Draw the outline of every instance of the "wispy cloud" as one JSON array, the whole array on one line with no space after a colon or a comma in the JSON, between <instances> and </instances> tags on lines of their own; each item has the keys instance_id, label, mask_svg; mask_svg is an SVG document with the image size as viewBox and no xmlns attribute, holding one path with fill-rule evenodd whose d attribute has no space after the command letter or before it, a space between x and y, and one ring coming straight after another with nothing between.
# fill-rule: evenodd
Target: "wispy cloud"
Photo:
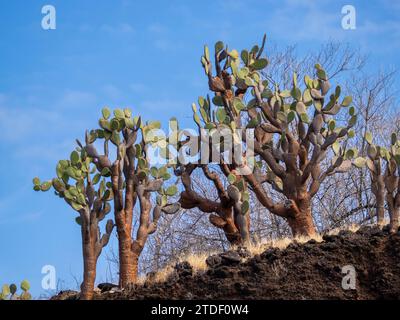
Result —
<instances>
[{"instance_id":1,"label":"wispy cloud","mask_svg":"<svg viewBox=\"0 0 400 320\"><path fill-rule=\"evenodd\" d=\"M118 23L120 24L113 25L107 24L103 24L100 28L100 30L108 33L115 34L133 34L135 31L134 27L131 24L127 23Z\"/></svg>"},{"instance_id":2,"label":"wispy cloud","mask_svg":"<svg viewBox=\"0 0 400 320\"><path fill-rule=\"evenodd\" d=\"M38 219L42 216L42 211L34 211L34 210L26 212L25 209L18 210L24 206L16 206L17 203L20 203L21 199L21 195L27 194L28 186L24 186L10 192L10 191L0 197L0 224L21 223L33 221Z\"/></svg>"},{"instance_id":3,"label":"wispy cloud","mask_svg":"<svg viewBox=\"0 0 400 320\"><path fill-rule=\"evenodd\" d=\"M133 83L129 86L132 91L136 93L141 93L147 90L148 89L147 86L142 83Z\"/></svg>"},{"instance_id":4,"label":"wispy cloud","mask_svg":"<svg viewBox=\"0 0 400 320\"><path fill-rule=\"evenodd\" d=\"M116 100L121 98L122 96L122 91L116 86L112 84L107 84L103 86L103 91L107 97L113 100Z\"/></svg>"},{"instance_id":5,"label":"wispy cloud","mask_svg":"<svg viewBox=\"0 0 400 320\"><path fill-rule=\"evenodd\" d=\"M166 25L156 22L151 24L147 27L147 31L149 36L152 40L153 46L157 49L164 52L171 51L176 51L182 48L182 43L179 41L173 38L173 36L170 32L168 27Z\"/></svg>"},{"instance_id":6,"label":"wispy cloud","mask_svg":"<svg viewBox=\"0 0 400 320\"><path fill-rule=\"evenodd\" d=\"M191 104L188 104L183 101L166 98L160 98L162 99L149 100L145 100L138 104L137 108L139 113L143 115L146 120L154 120L158 118L172 117L174 115L176 116L177 112L181 112Z\"/></svg>"},{"instance_id":7,"label":"wispy cloud","mask_svg":"<svg viewBox=\"0 0 400 320\"><path fill-rule=\"evenodd\" d=\"M154 34L165 34L168 30L168 29L165 25L156 22L151 24L147 27L148 31Z\"/></svg>"},{"instance_id":8,"label":"wispy cloud","mask_svg":"<svg viewBox=\"0 0 400 320\"><path fill-rule=\"evenodd\" d=\"M67 108L85 108L85 106L92 105L97 101L96 95L93 94L89 92L83 92L85 91L67 89L63 92L61 96L57 102L57 107L62 109Z\"/></svg>"},{"instance_id":9,"label":"wispy cloud","mask_svg":"<svg viewBox=\"0 0 400 320\"><path fill-rule=\"evenodd\" d=\"M41 212L32 212L28 213L24 213L20 215L15 215L4 217L0 216L0 225L3 225L18 224L18 225L35 221L40 219L43 213Z\"/></svg>"}]
</instances>

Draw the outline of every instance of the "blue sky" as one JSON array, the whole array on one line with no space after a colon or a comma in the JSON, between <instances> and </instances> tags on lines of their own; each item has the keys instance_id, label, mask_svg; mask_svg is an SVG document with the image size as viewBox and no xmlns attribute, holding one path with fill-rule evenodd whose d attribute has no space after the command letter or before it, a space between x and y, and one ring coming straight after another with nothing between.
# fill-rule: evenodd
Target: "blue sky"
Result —
<instances>
[{"instance_id":1,"label":"blue sky","mask_svg":"<svg viewBox=\"0 0 400 320\"><path fill-rule=\"evenodd\" d=\"M0 188L0 283L19 282L25 278L31 281L33 295L38 296L41 292L41 267L47 264L56 266L57 277L64 281L67 288L75 285L73 276L81 277L81 260L80 231L74 220L75 214L64 202L50 193L38 194L32 191L32 177L52 178L57 160L68 156L74 145L74 139L83 135L84 130L95 126L102 106L129 107L147 119L158 119L164 122L175 115L188 124L191 118L191 103L207 92L207 85L199 60L205 43L212 45L218 40L222 40L232 48L247 48L259 41L265 32L269 40L281 46L297 44L300 52L311 50L330 39L346 42L370 55L369 67L372 71L385 67L399 68L400 24L400 4L393 1L307 1L303 0L263 1L235 1L231 0L195 1L64 0L31 1L19 0L1 0L0 5L0 162L2 181ZM41 27L41 7L47 4L55 5L57 12L57 30L44 31ZM346 4L354 5L357 11L357 30L343 30L341 26L341 7ZM104 281L106 265L103 256L100 262L98 280Z\"/></svg>"}]
</instances>

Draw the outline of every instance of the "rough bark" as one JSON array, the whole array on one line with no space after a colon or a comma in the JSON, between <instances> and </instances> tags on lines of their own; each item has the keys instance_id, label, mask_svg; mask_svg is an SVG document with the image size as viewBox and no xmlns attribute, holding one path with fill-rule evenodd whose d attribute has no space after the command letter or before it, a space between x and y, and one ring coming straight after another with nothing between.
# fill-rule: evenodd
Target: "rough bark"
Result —
<instances>
[{"instance_id":1,"label":"rough bark","mask_svg":"<svg viewBox=\"0 0 400 320\"><path fill-rule=\"evenodd\" d=\"M289 215L287 219L289 225L291 229L292 233L294 237L304 236L307 237L311 237L315 235L316 233L312 215L311 210L310 208L304 210L296 213L294 215L290 214Z\"/></svg>"},{"instance_id":2,"label":"rough bark","mask_svg":"<svg viewBox=\"0 0 400 320\"><path fill-rule=\"evenodd\" d=\"M396 197L394 197L391 193L390 195L388 192L386 201L387 199L388 208L390 219L390 231L391 233L395 233L398 231L399 227L400 207L400 206L397 205L396 201Z\"/></svg>"},{"instance_id":3,"label":"rough bark","mask_svg":"<svg viewBox=\"0 0 400 320\"><path fill-rule=\"evenodd\" d=\"M85 223L83 223L81 227L82 237L82 242L83 256L84 266L83 281L81 285L81 293L80 300L92 300L93 296L94 285L96 276L96 269L97 261L98 257L96 251L96 239L93 234L93 228Z\"/></svg>"},{"instance_id":4,"label":"rough bark","mask_svg":"<svg viewBox=\"0 0 400 320\"><path fill-rule=\"evenodd\" d=\"M83 244L84 250L84 268L83 281L81 285L81 293L80 300L92 300L93 296L94 285L96 276L96 272L97 256L96 258L93 251L90 247L90 243L89 245Z\"/></svg>"},{"instance_id":5,"label":"rough bark","mask_svg":"<svg viewBox=\"0 0 400 320\"><path fill-rule=\"evenodd\" d=\"M399 229L400 210L400 207L395 207L390 216L390 232L392 233L396 233Z\"/></svg>"},{"instance_id":6,"label":"rough bark","mask_svg":"<svg viewBox=\"0 0 400 320\"><path fill-rule=\"evenodd\" d=\"M385 192L384 176L380 175L376 177L376 181L371 183L373 184L372 189L376 199L376 209L377 223L379 227L383 227L384 223L384 216L385 210L384 212Z\"/></svg>"},{"instance_id":7,"label":"rough bark","mask_svg":"<svg viewBox=\"0 0 400 320\"><path fill-rule=\"evenodd\" d=\"M134 265L134 261L131 249L131 244L132 240L130 235L126 231L127 227L123 226L118 227L118 222L117 224L117 228L119 243L119 273L120 275L119 280L119 284L122 289L135 281Z\"/></svg>"}]
</instances>

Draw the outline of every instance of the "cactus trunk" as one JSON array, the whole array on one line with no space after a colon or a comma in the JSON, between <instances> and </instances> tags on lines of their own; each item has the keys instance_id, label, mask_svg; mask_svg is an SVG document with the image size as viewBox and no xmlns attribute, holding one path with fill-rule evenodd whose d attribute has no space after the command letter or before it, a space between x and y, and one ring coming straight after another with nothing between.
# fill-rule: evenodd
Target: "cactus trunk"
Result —
<instances>
[{"instance_id":1,"label":"cactus trunk","mask_svg":"<svg viewBox=\"0 0 400 320\"><path fill-rule=\"evenodd\" d=\"M293 235L294 237L303 236L310 237L316 235L315 226L313 220L310 200L307 194L303 197L299 198L294 201L296 207L292 207L287 211L289 211L286 216Z\"/></svg>"},{"instance_id":2,"label":"cactus trunk","mask_svg":"<svg viewBox=\"0 0 400 320\"><path fill-rule=\"evenodd\" d=\"M373 188L373 193L375 194L376 202L376 207L377 223L379 227L383 227L384 223L384 213L385 193L385 188L384 179L382 175L381 175L376 178L376 186L377 187Z\"/></svg>"},{"instance_id":3,"label":"cactus trunk","mask_svg":"<svg viewBox=\"0 0 400 320\"><path fill-rule=\"evenodd\" d=\"M312 217L311 210L307 210L307 211L302 212L293 218L288 218L288 222L294 237L303 236L310 237L316 234L315 229L314 223Z\"/></svg>"},{"instance_id":4,"label":"cactus trunk","mask_svg":"<svg viewBox=\"0 0 400 320\"><path fill-rule=\"evenodd\" d=\"M390 219L390 231L391 233L395 233L398 231L399 227L400 207L397 202L396 199L397 197L392 194L388 193L387 193L386 197Z\"/></svg>"},{"instance_id":5,"label":"cactus trunk","mask_svg":"<svg viewBox=\"0 0 400 320\"><path fill-rule=\"evenodd\" d=\"M127 233L125 228L121 229L122 228L117 227L118 231L119 245L119 264L120 282L119 284L121 288L123 288L134 282L136 278L134 260L131 248L132 240L130 234L131 233Z\"/></svg>"},{"instance_id":6,"label":"cactus trunk","mask_svg":"<svg viewBox=\"0 0 400 320\"><path fill-rule=\"evenodd\" d=\"M81 285L81 293L80 300L91 300L93 297L94 287L96 275L96 270L97 258L95 242L95 237L92 236L92 233L86 225L87 224L82 224L82 242L83 252L84 268L83 281Z\"/></svg>"},{"instance_id":7,"label":"cactus trunk","mask_svg":"<svg viewBox=\"0 0 400 320\"><path fill-rule=\"evenodd\" d=\"M377 223L379 227L383 227L384 223L384 203L383 201L381 205L377 200L376 216L377 214Z\"/></svg>"},{"instance_id":8,"label":"cactus trunk","mask_svg":"<svg viewBox=\"0 0 400 320\"><path fill-rule=\"evenodd\" d=\"M390 213L390 232L392 233L396 233L399 229L400 208L400 207L395 207Z\"/></svg>"},{"instance_id":9,"label":"cactus trunk","mask_svg":"<svg viewBox=\"0 0 400 320\"><path fill-rule=\"evenodd\" d=\"M138 267L139 259L139 255L136 255L135 253L131 254L133 255L133 264L132 268L133 274L133 282L137 282L138 274Z\"/></svg>"}]
</instances>

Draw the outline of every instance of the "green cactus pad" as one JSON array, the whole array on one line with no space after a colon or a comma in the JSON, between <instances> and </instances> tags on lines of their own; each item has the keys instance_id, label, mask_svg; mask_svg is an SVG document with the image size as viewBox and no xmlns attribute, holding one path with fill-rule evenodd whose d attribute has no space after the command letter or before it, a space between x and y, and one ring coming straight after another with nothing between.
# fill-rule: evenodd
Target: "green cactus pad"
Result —
<instances>
[{"instance_id":1,"label":"green cactus pad","mask_svg":"<svg viewBox=\"0 0 400 320\"><path fill-rule=\"evenodd\" d=\"M170 196L174 196L177 192L178 190L176 185L172 185L168 187L165 192L166 194L166 195Z\"/></svg>"},{"instance_id":2,"label":"green cactus pad","mask_svg":"<svg viewBox=\"0 0 400 320\"><path fill-rule=\"evenodd\" d=\"M109 108L106 107L102 109L102 115L105 120L108 120L111 114L111 112Z\"/></svg>"},{"instance_id":3,"label":"green cactus pad","mask_svg":"<svg viewBox=\"0 0 400 320\"><path fill-rule=\"evenodd\" d=\"M11 284L9 288L10 288L10 292L13 296L17 291L17 286L15 284Z\"/></svg>"},{"instance_id":4,"label":"green cactus pad","mask_svg":"<svg viewBox=\"0 0 400 320\"><path fill-rule=\"evenodd\" d=\"M22 281L20 286L23 291L28 291L30 288L30 284L28 280L24 280Z\"/></svg>"}]
</instances>

